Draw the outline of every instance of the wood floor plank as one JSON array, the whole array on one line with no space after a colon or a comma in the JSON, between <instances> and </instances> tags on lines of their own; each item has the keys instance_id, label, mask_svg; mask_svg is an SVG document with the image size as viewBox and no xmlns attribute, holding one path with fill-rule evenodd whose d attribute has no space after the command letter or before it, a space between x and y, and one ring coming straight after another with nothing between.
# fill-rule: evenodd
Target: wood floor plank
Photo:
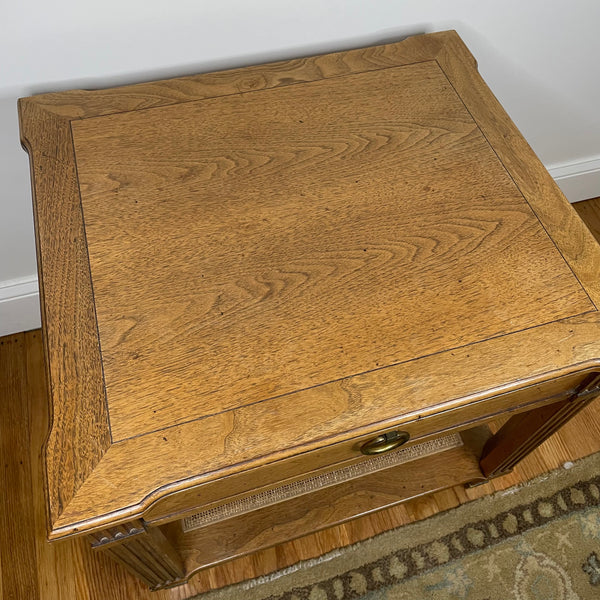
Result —
<instances>
[{"instance_id":1,"label":"wood floor plank","mask_svg":"<svg viewBox=\"0 0 600 600\"><path fill-rule=\"evenodd\" d=\"M31 493L32 485L32 475L29 466L29 453L30 443L27 425L29 416L26 398L26 388L25 334L17 334L0 339L0 362L2 373L0 381L0 488L3 493L3 500L0 504L0 530L2 534L0 553L2 568L2 596L7 600L27 598L33 600L40 598L39 589L36 583L38 569L35 552L35 531L32 516L34 499Z\"/></svg>"}]
</instances>

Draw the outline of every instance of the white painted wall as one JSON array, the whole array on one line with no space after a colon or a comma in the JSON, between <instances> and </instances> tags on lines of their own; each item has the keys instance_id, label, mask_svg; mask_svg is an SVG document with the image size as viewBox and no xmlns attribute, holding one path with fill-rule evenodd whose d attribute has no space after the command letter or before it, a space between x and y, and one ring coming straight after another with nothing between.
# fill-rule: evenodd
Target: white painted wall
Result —
<instances>
[{"instance_id":1,"label":"white painted wall","mask_svg":"<svg viewBox=\"0 0 600 600\"><path fill-rule=\"evenodd\" d=\"M39 319L35 303L35 259L27 156L20 148L17 129L16 98L36 93L77 87L94 88L213 70L397 40L408 34L456 28L478 59L480 71L544 163L548 166L572 201L600 194L600 64L600 3L596 0L389 0L223 0L104 0L98 3L84 0L31 0L27 2L4 2L0 14L0 289L0 335L38 326Z\"/></svg>"}]
</instances>

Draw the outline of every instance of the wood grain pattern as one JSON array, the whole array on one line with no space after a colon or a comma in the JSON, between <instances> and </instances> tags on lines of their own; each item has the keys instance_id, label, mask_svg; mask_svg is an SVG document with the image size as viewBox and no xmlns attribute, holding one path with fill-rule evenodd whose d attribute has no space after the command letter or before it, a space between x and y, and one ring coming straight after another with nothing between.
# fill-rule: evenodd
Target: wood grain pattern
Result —
<instances>
[{"instance_id":1,"label":"wood grain pattern","mask_svg":"<svg viewBox=\"0 0 600 600\"><path fill-rule=\"evenodd\" d=\"M453 427L457 411L474 409L477 418L490 417L475 404L506 392L599 366L598 312L600 250L475 70L474 59L453 31L385 46L228 72L103 91L51 94L20 101L22 135L32 157L53 421L47 451L52 538L79 534L138 518L160 497L251 470L272 467L289 477L285 461L305 454L307 467L320 451L340 444L350 451L355 442L382 429L440 417ZM426 514L433 505L424 504L414 515Z\"/></svg>"},{"instance_id":2,"label":"wood grain pattern","mask_svg":"<svg viewBox=\"0 0 600 600\"><path fill-rule=\"evenodd\" d=\"M71 600L75 598L87 600L183 600L197 593L263 574L318 555L441 510L446 510L468 500L523 481L530 477L600 449L600 414L595 405L589 406L516 468L513 473L480 487L469 490L457 487L365 517L199 573L187 585L177 588L153 592L111 560L85 546L84 540L76 539L50 544L46 540L46 513L43 489L42 452L47 426L44 364L40 331L2 338L5 344L0 362L0 381L8 393L0 404L0 440L8 440L11 436L19 440L30 439L30 455L15 453L17 445L0 443L0 461L15 472L21 469L30 472L31 484L20 496L17 485L8 485L0 498L0 515L7 514L5 507L9 507L10 517L2 522L3 539L11 539L11 546L2 545L4 551L0 553L0 578L5 599L10 589L16 598L42 598L46 600ZM23 525L35 523L34 542L30 535L23 535ZM13 419L15 409L24 411L28 418ZM7 368L12 382L19 381L20 385L8 384ZM21 346L12 342L16 336L23 342ZM20 557L27 557L27 563L17 562Z\"/></svg>"},{"instance_id":3,"label":"wood grain pattern","mask_svg":"<svg viewBox=\"0 0 600 600\"><path fill-rule=\"evenodd\" d=\"M144 512L144 519L146 523L159 524L195 513L200 506L204 510L229 501L232 497L240 498L281 485L319 474L324 474L343 467L369 461L369 457L358 455L354 451L365 441L373 437L369 435L354 440L349 444L339 444L255 469L246 470L222 480L210 481L160 498ZM402 447L406 448L451 430L460 431L471 427L502 415L514 414L533 409L547 403L554 403L572 395L586 374L579 373L539 385L526 387L517 391L499 395L496 399L473 403L466 407L427 418L422 418L402 425L402 430L410 434L411 440Z\"/></svg>"},{"instance_id":4,"label":"wood grain pattern","mask_svg":"<svg viewBox=\"0 0 600 600\"><path fill-rule=\"evenodd\" d=\"M455 32L447 38L436 59L467 108L525 198L562 254L596 306L600 305L600 247L566 199L559 188L486 84L477 70L470 67L469 63L473 58L463 41Z\"/></svg>"},{"instance_id":5,"label":"wood grain pattern","mask_svg":"<svg viewBox=\"0 0 600 600\"><path fill-rule=\"evenodd\" d=\"M6 407L0 411L0 486L2 492L2 502L0 502L0 527L2 531L2 542L0 546L0 563L4 570L13 567L15 571L10 578L4 578L2 582L2 598L13 598L26 597L34 600L40 597L35 581L35 532L32 520L14 520L21 510L31 512L34 500L31 495L32 477L28 462L30 440L28 435L21 435L19 429L14 427L13 423L27 423L29 419L29 407L26 402L5 401L9 399L19 399L26 396L27 376L27 356L23 334L0 338L0 362L2 373L0 380L0 396L2 404L6 403Z\"/></svg>"},{"instance_id":6,"label":"wood grain pattern","mask_svg":"<svg viewBox=\"0 0 600 600\"><path fill-rule=\"evenodd\" d=\"M364 372L595 309L434 61L290 87L74 122L73 129L113 437L119 440Z\"/></svg>"},{"instance_id":7,"label":"wood grain pattern","mask_svg":"<svg viewBox=\"0 0 600 600\"><path fill-rule=\"evenodd\" d=\"M599 199L597 198L575 203L572 206L597 241L600 242L600 210Z\"/></svg>"},{"instance_id":8,"label":"wood grain pattern","mask_svg":"<svg viewBox=\"0 0 600 600\"><path fill-rule=\"evenodd\" d=\"M47 441L46 464L49 482L48 489L51 519L57 518L95 467L111 443L89 267L69 123L52 115L44 114L34 103L20 103L21 134L30 156L34 193L34 207L42 319L48 357L48 375L51 395L52 427Z\"/></svg>"}]
</instances>

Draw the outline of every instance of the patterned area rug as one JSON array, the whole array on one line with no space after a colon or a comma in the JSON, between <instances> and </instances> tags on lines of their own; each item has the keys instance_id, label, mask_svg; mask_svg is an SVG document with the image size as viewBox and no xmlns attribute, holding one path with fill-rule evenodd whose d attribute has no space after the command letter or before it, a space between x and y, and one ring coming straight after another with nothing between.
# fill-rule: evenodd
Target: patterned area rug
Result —
<instances>
[{"instance_id":1,"label":"patterned area rug","mask_svg":"<svg viewBox=\"0 0 600 600\"><path fill-rule=\"evenodd\" d=\"M373 600L401 599L536 600L577 600L600 599L600 453L541 477L518 488L514 488L469 503L419 522L385 533L368 540L267 576L196 597L203 600L275 600L346 600L358 598Z\"/></svg>"}]
</instances>

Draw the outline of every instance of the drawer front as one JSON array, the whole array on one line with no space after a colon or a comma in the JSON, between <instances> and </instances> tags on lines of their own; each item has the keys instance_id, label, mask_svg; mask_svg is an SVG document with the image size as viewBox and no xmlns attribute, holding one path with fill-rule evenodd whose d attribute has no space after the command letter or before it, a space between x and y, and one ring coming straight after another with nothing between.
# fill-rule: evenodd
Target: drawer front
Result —
<instances>
[{"instance_id":1,"label":"drawer front","mask_svg":"<svg viewBox=\"0 0 600 600\"><path fill-rule=\"evenodd\" d=\"M404 449L450 432L456 432L491 420L505 414L525 411L544 404L561 400L575 393L578 387L592 372L588 370L536 384L450 409L422 418L409 417L405 420L399 419L393 424L341 443L326 445L319 449L269 464L172 494L159 500L146 511L144 518L147 523L158 524L165 523L199 511L209 510L220 505L284 485L290 485L297 481L326 474L340 468L373 459L361 453L361 446L382 434L399 430L409 435L409 441L400 447Z\"/></svg>"}]
</instances>

